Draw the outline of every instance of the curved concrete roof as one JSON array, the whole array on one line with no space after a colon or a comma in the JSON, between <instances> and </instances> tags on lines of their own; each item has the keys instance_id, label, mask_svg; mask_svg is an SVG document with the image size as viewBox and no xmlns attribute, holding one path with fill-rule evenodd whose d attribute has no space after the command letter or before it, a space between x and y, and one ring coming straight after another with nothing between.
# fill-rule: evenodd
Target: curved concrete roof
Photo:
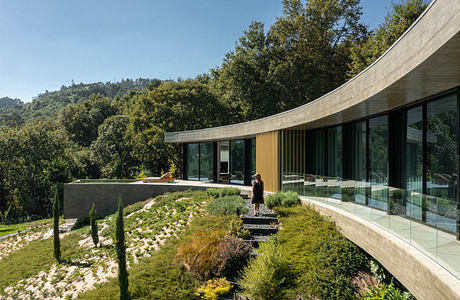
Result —
<instances>
[{"instance_id":1,"label":"curved concrete roof","mask_svg":"<svg viewBox=\"0 0 460 300\"><path fill-rule=\"evenodd\" d=\"M343 123L387 111L442 92L460 85L460 0L434 0L413 25L379 58L370 66L362 72L341 86L325 95L307 104L288 111L253 121L212 128L178 132L169 132L165 134L165 142L189 142L208 141L252 137L260 133L289 128L315 128Z\"/></svg>"}]
</instances>

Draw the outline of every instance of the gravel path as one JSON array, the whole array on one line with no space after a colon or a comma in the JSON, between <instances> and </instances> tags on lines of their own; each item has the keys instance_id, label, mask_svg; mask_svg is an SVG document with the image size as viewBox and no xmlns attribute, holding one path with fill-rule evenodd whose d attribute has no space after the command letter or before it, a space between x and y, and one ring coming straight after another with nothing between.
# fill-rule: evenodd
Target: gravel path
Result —
<instances>
[{"instance_id":1,"label":"gravel path","mask_svg":"<svg viewBox=\"0 0 460 300\"><path fill-rule=\"evenodd\" d=\"M275 215L274 211L270 209L269 209L263 204L261 204L259 210L260 213L258 217L265 217L263 216L270 217L274 217ZM247 213L243 214L243 217L254 217L254 204L251 204L251 200L250 198L248 199L244 199L246 206L247 207L249 211Z\"/></svg>"}]
</instances>

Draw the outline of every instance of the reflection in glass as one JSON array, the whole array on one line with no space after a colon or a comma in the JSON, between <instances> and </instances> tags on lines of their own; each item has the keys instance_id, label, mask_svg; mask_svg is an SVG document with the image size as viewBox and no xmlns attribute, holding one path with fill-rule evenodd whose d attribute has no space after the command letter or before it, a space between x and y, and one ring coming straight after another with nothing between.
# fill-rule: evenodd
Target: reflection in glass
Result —
<instances>
[{"instance_id":1,"label":"reflection in glass","mask_svg":"<svg viewBox=\"0 0 460 300\"><path fill-rule=\"evenodd\" d=\"M238 184L244 184L244 161L245 147L244 140L234 140L230 142L230 182Z\"/></svg>"},{"instance_id":2,"label":"reflection in glass","mask_svg":"<svg viewBox=\"0 0 460 300\"><path fill-rule=\"evenodd\" d=\"M365 204L366 202L366 141L366 121L356 122L358 123L353 124L353 131L352 135L353 139L353 145L352 172L353 180L356 180L355 187L355 192L354 201L358 203Z\"/></svg>"},{"instance_id":3,"label":"reflection in glass","mask_svg":"<svg viewBox=\"0 0 460 300\"><path fill-rule=\"evenodd\" d=\"M228 183L229 181L229 142L227 141L223 141L219 143L219 173L219 182Z\"/></svg>"},{"instance_id":4,"label":"reflection in glass","mask_svg":"<svg viewBox=\"0 0 460 300\"><path fill-rule=\"evenodd\" d=\"M427 165L426 184L427 194L434 197L427 197L426 210L426 222L447 230L455 232L455 209L457 177L457 118L457 102L456 95L454 94L427 103Z\"/></svg>"},{"instance_id":5,"label":"reflection in glass","mask_svg":"<svg viewBox=\"0 0 460 300\"><path fill-rule=\"evenodd\" d=\"M199 180L199 147L197 143L193 143L191 144L187 144L187 174L188 180Z\"/></svg>"},{"instance_id":6,"label":"reflection in glass","mask_svg":"<svg viewBox=\"0 0 460 300\"><path fill-rule=\"evenodd\" d=\"M387 210L388 188L388 143L388 119L386 115L370 119L369 120L369 158L370 162L369 171L370 187L371 185L370 196L368 202L369 205L383 210Z\"/></svg>"},{"instance_id":7,"label":"reflection in glass","mask_svg":"<svg viewBox=\"0 0 460 300\"><path fill-rule=\"evenodd\" d=\"M406 138L404 172L405 188L407 191L407 196L406 213L407 215L420 220L422 219L422 199L421 195L423 192L423 187L422 183L423 179L423 137L422 106L407 110L407 119Z\"/></svg>"},{"instance_id":8,"label":"reflection in glass","mask_svg":"<svg viewBox=\"0 0 460 300\"><path fill-rule=\"evenodd\" d=\"M328 170L328 196L337 199L341 199L341 194L340 179L342 175L342 126L335 126L337 127L327 128L327 144L328 149L327 153L328 164L327 162Z\"/></svg>"},{"instance_id":9,"label":"reflection in glass","mask_svg":"<svg viewBox=\"0 0 460 300\"><path fill-rule=\"evenodd\" d=\"M213 145L212 141L207 143L200 143L200 180L203 181L212 181L213 179Z\"/></svg>"},{"instance_id":10,"label":"reflection in glass","mask_svg":"<svg viewBox=\"0 0 460 300\"><path fill-rule=\"evenodd\" d=\"M315 168L315 174L324 176L326 175L325 164L325 130L321 129L315 131L315 162L314 160Z\"/></svg>"}]
</instances>

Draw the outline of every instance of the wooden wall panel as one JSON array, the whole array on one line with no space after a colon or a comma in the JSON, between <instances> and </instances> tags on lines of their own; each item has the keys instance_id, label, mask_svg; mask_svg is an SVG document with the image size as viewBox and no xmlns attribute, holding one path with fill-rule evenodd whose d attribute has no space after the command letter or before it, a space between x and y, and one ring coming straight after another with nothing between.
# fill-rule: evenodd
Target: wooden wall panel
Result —
<instances>
[{"instance_id":1,"label":"wooden wall panel","mask_svg":"<svg viewBox=\"0 0 460 300\"><path fill-rule=\"evenodd\" d=\"M271 132L257 134L256 139L256 171L261 174L262 179L264 182L265 191L275 192L280 190L280 166L279 139L279 131L273 131Z\"/></svg>"}]
</instances>

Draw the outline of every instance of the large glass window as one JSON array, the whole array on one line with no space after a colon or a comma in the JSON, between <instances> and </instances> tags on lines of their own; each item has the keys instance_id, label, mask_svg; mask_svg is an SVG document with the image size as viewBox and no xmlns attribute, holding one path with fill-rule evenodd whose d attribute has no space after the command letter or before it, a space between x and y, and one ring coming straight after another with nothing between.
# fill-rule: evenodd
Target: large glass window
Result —
<instances>
[{"instance_id":1,"label":"large glass window","mask_svg":"<svg viewBox=\"0 0 460 300\"><path fill-rule=\"evenodd\" d=\"M423 124L422 120L423 116L422 110L422 106L407 110L406 144L405 146L404 165L404 182L407 193L406 213L407 215L417 219L422 219L422 203L423 183Z\"/></svg>"},{"instance_id":2,"label":"large glass window","mask_svg":"<svg viewBox=\"0 0 460 300\"><path fill-rule=\"evenodd\" d=\"M219 182L228 183L230 178L229 173L230 169L229 168L230 162L229 141L223 141L219 143L220 147L220 151L219 149L220 155L220 160L219 171L220 173L219 178Z\"/></svg>"},{"instance_id":3,"label":"large glass window","mask_svg":"<svg viewBox=\"0 0 460 300\"><path fill-rule=\"evenodd\" d=\"M214 150L212 141L207 143L201 143L200 146L200 180L203 181L212 181L214 172L213 171L213 166L214 162L213 155Z\"/></svg>"},{"instance_id":4,"label":"large glass window","mask_svg":"<svg viewBox=\"0 0 460 300\"><path fill-rule=\"evenodd\" d=\"M244 165L245 149L245 145L244 140L234 140L230 142L230 182L238 184L244 184Z\"/></svg>"},{"instance_id":5,"label":"large glass window","mask_svg":"<svg viewBox=\"0 0 460 300\"><path fill-rule=\"evenodd\" d=\"M199 147L198 143L187 144L187 174L188 180L199 180Z\"/></svg>"},{"instance_id":6,"label":"large glass window","mask_svg":"<svg viewBox=\"0 0 460 300\"><path fill-rule=\"evenodd\" d=\"M458 162L457 157L457 96L454 94L427 103L427 159L426 190L427 194L434 197L427 197L426 210L426 222L440 227L455 232L456 201L457 169Z\"/></svg>"},{"instance_id":7,"label":"large glass window","mask_svg":"<svg viewBox=\"0 0 460 300\"><path fill-rule=\"evenodd\" d=\"M367 184L366 179L366 121L358 122L353 125L353 130L352 135L353 139L352 172L353 180L355 180L355 202L363 204L367 203L366 202L366 188Z\"/></svg>"},{"instance_id":8,"label":"large glass window","mask_svg":"<svg viewBox=\"0 0 460 300\"><path fill-rule=\"evenodd\" d=\"M255 179L254 180L254 175L256 172L256 140L254 137L251 141L251 173L252 183Z\"/></svg>"},{"instance_id":9,"label":"large glass window","mask_svg":"<svg viewBox=\"0 0 460 300\"><path fill-rule=\"evenodd\" d=\"M369 119L369 158L370 162L369 171L369 179L371 187L368 205L385 210L387 209L388 189L388 120L387 115Z\"/></svg>"},{"instance_id":10,"label":"large glass window","mask_svg":"<svg viewBox=\"0 0 460 300\"><path fill-rule=\"evenodd\" d=\"M332 127L327 130L328 152L327 150L328 156L328 177L342 177L342 129L341 125L336 127Z\"/></svg>"},{"instance_id":11,"label":"large glass window","mask_svg":"<svg viewBox=\"0 0 460 300\"><path fill-rule=\"evenodd\" d=\"M315 131L315 162L314 160L315 166L315 174L318 175L326 175L325 164L325 130L321 129Z\"/></svg>"}]
</instances>

